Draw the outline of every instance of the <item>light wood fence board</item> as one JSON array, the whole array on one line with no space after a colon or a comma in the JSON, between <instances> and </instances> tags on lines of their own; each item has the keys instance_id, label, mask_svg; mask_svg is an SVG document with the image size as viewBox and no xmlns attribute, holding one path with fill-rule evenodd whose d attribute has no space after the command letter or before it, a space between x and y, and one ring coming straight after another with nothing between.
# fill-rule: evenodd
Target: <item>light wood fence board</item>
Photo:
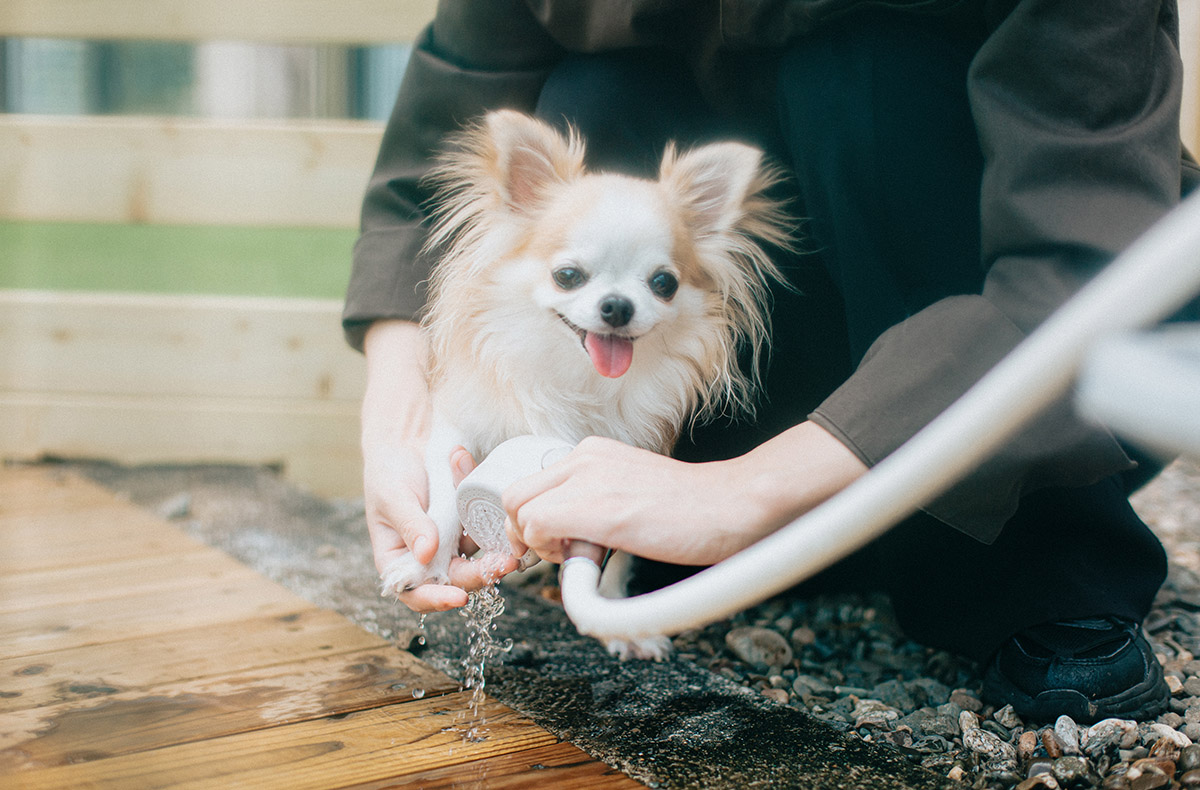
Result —
<instances>
[{"instance_id":1,"label":"light wood fence board","mask_svg":"<svg viewBox=\"0 0 1200 790\"><path fill-rule=\"evenodd\" d=\"M361 356L345 343L341 329L339 301L258 298L17 291L0 291L0 346L6 350L0 368L0 391L15 393L44 393L270 399L356 406L362 395L364 368Z\"/></svg>"},{"instance_id":2,"label":"light wood fence board","mask_svg":"<svg viewBox=\"0 0 1200 790\"><path fill-rule=\"evenodd\" d=\"M328 300L306 300L0 291L0 345L11 350L0 361L0 457L29 461L46 456L100 458L126 463L225 462L280 465L292 481L324 495L357 496L361 493L359 413L364 374L364 360L342 340L339 304Z\"/></svg>"},{"instance_id":3,"label":"light wood fence board","mask_svg":"<svg viewBox=\"0 0 1200 790\"><path fill-rule=\"evenodd\" d=\"M284 43L328 42L360 43L410 41L433 16L436 0L345 0L333 3L322 0L134 0L6 0L0 7L0 35L10 36L178 40L229 39Z\"/></svg>"},{"instance_id":4,"label":"light wood fence board","mask_svg":"<svg viewBox=\"0 0 1200 790\"><path fill-rule=\"evenodd\" d=\"M382 129L379 123L363 121L279 122L227 121L128 116L0 116L0 212L0 218L20 220L200 224L254 226L356 227L362 196L378 150Z\"/></svg>"}]
</instances>

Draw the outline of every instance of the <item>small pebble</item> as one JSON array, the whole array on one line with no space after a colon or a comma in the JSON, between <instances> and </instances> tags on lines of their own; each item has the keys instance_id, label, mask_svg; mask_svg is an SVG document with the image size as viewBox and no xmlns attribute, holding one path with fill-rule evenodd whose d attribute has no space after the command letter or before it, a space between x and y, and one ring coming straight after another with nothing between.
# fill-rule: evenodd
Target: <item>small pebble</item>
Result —
<instances>
[{"instance_id":1,"label":"small pebble","mask_svg":"<svg viewBox=\"0 0 1200 790\"><path fill-rule=\"evenodd\" d=\"M787 691L783 689L773 688L769 688L762 691L762 695L776 702L782 704L786 704L789 700L789 695Z\"/></svg>"},{"instance_id":2,"label":"small pebble","mask_svg":"<svg viewBox=\"0 0 1200 790\"><path fill-rule=\"evenodd\" d=\"M1069 786L1083 781L1090 770L1087 761L1080 757L1068 755L1055 759L1052 768L1052 773L1059 782Z\"/></svg>"},{"instance_id":3,"label":"small pebble","mask_svg":"<svg viewBox=\"0 0 1200 790\"><path fill-rule=\"evenodd\" d=\"M1173 729L1177 729L1184 723L1184 719L1180 714L1172 712L1168 712L1159 716L1157 721Z\"/></svg>"},{"instance_id":4,"label":"small pebble","mask_svg":"<svg viewBox=\"0 0 1200 790\"><path fill-rule=\"evenodd\" d=\"M758 627L743 627L731 630L725 637L726 646L740 659L746 663L761 669L786 666L792 662L793 651L782 635L769 629Z\"/></svg>"},{"instance_id":5,"label":"small pebble","mask_svg":"<svg viewBox=\"0 0 1200 790\"><path fill-rule=\"evenodd\" d=\"M1174 675L1166 675L1165 680L1166 684L1172 696L1176 697L1183 696L1184 692L1184 682L1178 677Z\"/></svg>"},{"instance_id":6,"label":"small pebble","mask_svg":"<svg viewBox=\"0 0 1200 790\"><path fill-rule=\"evenodd\" d=\"M1200 697L1200 677L1193 676L1188 678L1183 685L1183 690L1188 697Z\"/></svg>"},{"instance_id":7,"label":"small pebble","mask_svg":"<svg viewBox=\"0 0 1200 790\"><path fill-rule=\"evenodd\" d=\"M1017 785L1015 790L1035 790L1042 787L1046 790L1058 790L1061 786L1054 776L1048 773L1044 773L1030 777L1022 781Z\"/></svg>"},{"instance_id":8,"label":"small pebble","mask_svg":"<svg viewBox=\"0 0 1200 790\"><path fill-rule=\"evenodd\" d=\"M1015 748L998 737L980 728L976 727L963 732L962 739L964 745L973 752L979 755L988 767L998 770L1015 769L1019 763Z\"/></svg>"},{"instance_id":9,"label":"small pebble","mask_svg":"<svg viewBox=\"0 0 1200 790\"><path fill-rule=\"evenodd\" d=\"M948 778L957 782L963 782L966 780L967 776L962 766L955 764L957 765L952 766L947 775Z\"/></svg>"},{"instance_id":10,"label":"small pebble","mask_svg":"<svg viewBox=\"0 0 1200 790\"><path fill-rule=\"evenodd\" d=\"M1064 746L1053 730L1047 729L1042 731L1041 736L1042 745L1048 756L1052 758L1057 758L1063 756L1065 752Z\"/></svg>"},{"instance_id":11,"label":"small pebble","mask_svg":"<svg viewBox=\"0 0 1200 790\"><path fill-rule=\"evenodd\" d=\"M983 706L981 701L967 690L959 688L953 691L948 700L963 709L976 713L982 710Z\"/></svg>"},{"instance_id":12,"label":"small pebble","mask_svg":"<svg viewBox=\"0 0 1200 790\"><path fill-rule=\"evenodd\" d=\"M1200 769L1194 769L1183 774L1179 779L1180 786L1188 790L1193 790L1200 787Z\"/></svg>"},{"instance_id":13,"label":"small pebble","mask_svg":"<svg viewBox=\"0 0 1200 790\"><path fill-rule=\"evenodd\" d=\"M1181 749L1192 744L1191 739L1174 729L1165 725L1157 723L1150 724L1150 729L1157 734L1159 739L1167 741Z\"/></svg>"},{"instance_id":14,"label":"small pebble","mask_svg":"<svg viewBox=\"0 0 1200 790\"><path fill-rule=\"evenodd\" d=\"M1023 760L1028 760L1034 753L1038 746L1038 738L1036 732L1030 730L1024 732L1019 736L1017 746L1018 756Z\"/></svg>"},{"instance_id":15,"label":"small pebble","mask_svg":"<svg viewBox=\"0 0 1200 790\"><path fill-rule=\"evenodd\" d=\"M974 713L968 710L964 710L959 713L958 720L959 730L964 733L969 730L980 726L980 718Z\"/></svg>"},{"instance_id":16,"label":"small pebble","mask_svg":"<svg viewBox=\"0 0 1200 790\"><path fill-rule=\"evenodd\" d=\"M1081 747L1084 753L1094 758L1117 748L1127 748L1137 743L1137 723L1132 721L1113 718L1109 718L1096 723L1082 732L1080 739Z\"/></svg>"},{"instance_id":17,"label":"small pebble","mask_svg":"<svg viewBox=\"0 0 1200 790\"><path fill-rule=\"evenodd\" d=\"M1200 769L1200 745L1194 744L1183 748L1176 762L1178 770L1182 773L1198 769Z\"/></svg>"},{"instance_id":18,"label":"small pebble","mask_svg":"<svg viewBox=\"0 0 1200 790\"><path fill-rule=\"evenodd\" d=\"M998 710L993 714L993 718L1004 727L1010 730L1022 725L1022 720L1015 712L1011 704L1003 707Z\"/></svg>"},{"instance_id":19,"label":"small pebble","mask_svg":"<svg viewBox=\"0 0 1200 790\"><path fill-rule=\"evenodd\" d=\"M814 630L806 626L800 626L791 631L790 637L791 645L796 652L802 652L803 648L811 645L817 640L817 636Z\"/></svg>"},{"instance_id":20,"label":"small pebble","mask_svg":"<svg viewBox=\"0 0 1200 790\"><path fill-rule=\"evenodd\" d=\"M1132 776L1133 772L1132 769L1126 777L1129 779L1131 790L1158 790L1169 787L1171 783L1171 779L1165 773L1152 769L1140 771L1136 777Z\"/></svg>"},{"instance_id":21,"label":"small pebble","mask_svg":"<svg viewBox=\"0 0 1200 790\"><path fill-rule=\"evenodd\" d=\"M1077 755L1082 754L1079 741L1079 727L1070 716L1062 715L1055 721L1054 732L1062 744L1064 755Z\"/></svg>"}]
</instances>

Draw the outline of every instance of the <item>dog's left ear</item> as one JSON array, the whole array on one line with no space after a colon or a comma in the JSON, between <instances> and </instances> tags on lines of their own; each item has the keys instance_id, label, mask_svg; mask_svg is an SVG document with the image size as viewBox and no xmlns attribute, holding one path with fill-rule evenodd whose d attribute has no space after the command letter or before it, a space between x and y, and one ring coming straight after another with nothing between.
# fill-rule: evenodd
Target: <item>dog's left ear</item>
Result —
<instances>
[{"instance_id":1,"label":"dog's left ear","mask_svg":"<svg viewBox=\"0 0 1200 790\"><path fill-rule=\"evenodd\" d=\"M718 235L731 231L743 216L747 199L760 190L763 180L761 176L762 154L757 149L738 143L727 142L708 145L677 155L673 147L667 147L660 170L660 182L678 196L689 209L693 230L701 235Z\"/></svg>"},{"instance_id":2,"label":"dog's left ear","mask_svg":"<svg viewBox=\"0 0 1200 790\"><path fill-rule=\"evenodd\" d=\"M487 134L492 144L495 160L493 164L501 196L507 205L519 212L526 213L538 207L547 187L556 183L565 183L582 174L584 151L582 143L573 131L565 138L547 123L511 110L489 112L484 121Z\"/></svg>"}]
</instances>

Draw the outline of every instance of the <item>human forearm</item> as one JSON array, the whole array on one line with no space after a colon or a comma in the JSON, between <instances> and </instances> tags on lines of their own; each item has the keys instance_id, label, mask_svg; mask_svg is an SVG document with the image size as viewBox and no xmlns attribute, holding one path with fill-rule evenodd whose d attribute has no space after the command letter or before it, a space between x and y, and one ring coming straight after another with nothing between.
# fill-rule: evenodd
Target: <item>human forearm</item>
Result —
<instances>
[{"instance_id":1,"label":"human forearm","mask_svg":"<svg viewBox=\"0 0 1200 790\"><path fill-rule=\"evenodd\" d=\"M853 452L817 423L809 421L791 428L743 455L728 461L732 479L747 492L747 499L757 503L755 540L771 533L825 501L858 479L868 468Z\"/></svg>"},{"instance_id":2,"label":"human forearm","mask_svg":"<svg viewBox=\"0 0 1200 790\"><path fill-rule=\"evenodd\" d=\"M363 338L367 367L367 380L362 407L362 438L364 455L374 452L382 445L400 445L423 446L429 428L430 398L424 373L425 355L425 342L416 323L398 320L374 321Z\"/></svg>"}]
</instances>

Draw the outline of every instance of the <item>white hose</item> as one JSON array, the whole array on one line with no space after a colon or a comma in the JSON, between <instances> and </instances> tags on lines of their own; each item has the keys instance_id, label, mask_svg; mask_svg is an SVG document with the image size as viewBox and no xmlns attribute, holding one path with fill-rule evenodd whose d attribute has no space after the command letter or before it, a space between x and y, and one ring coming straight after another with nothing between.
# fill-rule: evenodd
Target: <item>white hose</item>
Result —
<instances>
[{"instance_id":1,"label":"white hose","mask_svg":"<svg viewBox=\"0 0 1200 790\"><path fill-rule=\"evenodd\" d=\"M1153 331L1119 333L1096 344L1087 352L1076 387L1076 402L1082 415L1106 425L1116 433L1135 439L1140 446L1165 454L1190 453L1200 455L1200 324L1186 324Z\"/></svg>"},{"instance_id":2,"label":"white hose","mask_svg":"<svg viewBox=\"0 0 1200 790\"><path fill-rule=\"evenodd\" d=\"M670 587L628 599L604 599L596 590L600 569L584 557L569 558L562 567L562 598L567 614L581 632L604 640L680 633L727 617L784 590L864 546L954 484L1068 389L1086 351L1102 336L1155 322L1178 309L1200 290L1200 195L1193 196L1171 212L1053 315L953 405L854 484L779 531L718 564Z\"/></svg>"}]
</instances>

